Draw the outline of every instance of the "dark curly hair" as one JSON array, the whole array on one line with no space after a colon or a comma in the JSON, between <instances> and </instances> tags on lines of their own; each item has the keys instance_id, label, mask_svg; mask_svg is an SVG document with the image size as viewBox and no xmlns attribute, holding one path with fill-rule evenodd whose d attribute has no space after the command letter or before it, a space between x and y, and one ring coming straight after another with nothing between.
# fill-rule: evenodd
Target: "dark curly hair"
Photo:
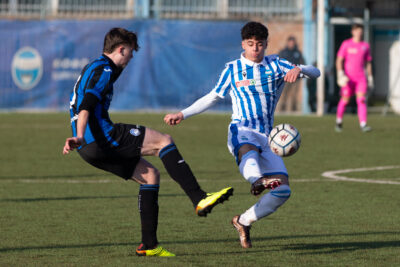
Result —
<instances>
[{"instance_id":1,"label":"dark curly hair","mask_svg":"<svg viewBox=\"0 0 400 267\"><path fill-rule=\"evenodd\" d=\"M244 25L241 30L241 34L242 40L244 40L254 38L257 40L267 40L269 35L267 27L262 24L258 22L251 21Z\"/></svg>"},{"instance_id":2,"label":"dark curly hair","mask_svg":"<svg viewBox=\"0 0 400 267\"><path fill-rule=\"evenodd\" d=\"M138 51L140 47L139 46L137 42L137 35L134 33L123 28L112 28L105 36L104 41L103 52L108 53L112 53L118 46L122 45L126 45L130 46L136 51Z\"/></svg>"}]
</instances>

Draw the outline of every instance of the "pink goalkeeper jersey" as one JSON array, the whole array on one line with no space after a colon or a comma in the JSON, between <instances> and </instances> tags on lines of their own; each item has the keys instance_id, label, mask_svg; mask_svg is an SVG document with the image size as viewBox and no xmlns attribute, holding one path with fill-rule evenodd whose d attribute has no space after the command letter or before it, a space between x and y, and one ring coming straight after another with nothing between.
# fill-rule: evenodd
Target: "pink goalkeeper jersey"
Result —
<instances>
[{"instance_id":1,"label":"pink goalkeeper jersey","mask_svg":"<svg viewBox=\"0 0 400 267\"><path fill-rule=\"evenodd\" d=\"M344 70L346 74L350 78L356 78L365 77L365 72L364 70L366 62L373 60L370 53L370 48L368 43L362 41L357 43L350 39L346 39L341 45L337 54L338 57L344 58Z\"/></svg>"}]
</instances>

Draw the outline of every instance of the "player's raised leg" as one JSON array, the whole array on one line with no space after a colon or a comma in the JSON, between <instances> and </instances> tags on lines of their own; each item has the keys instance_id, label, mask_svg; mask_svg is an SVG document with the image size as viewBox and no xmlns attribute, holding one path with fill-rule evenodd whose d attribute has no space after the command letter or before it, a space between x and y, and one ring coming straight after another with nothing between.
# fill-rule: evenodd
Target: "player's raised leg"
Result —
<instances>
[{"instance_id":1,"label":"player's raised leg","mask_svg":"<svg viewBox=\"0 0 400 267\"><path fill-rule=\"evenodd\" d=\"M233 188L229 187L223 189L217 192L208 194L202 190L189 166L181 155L173 140L170 136L148 128L146 128L146 133L143 144L142 153L144 155L152 155L159 156L171 178L177 182L191 200L196 210L197 215L204 216L211 212L212 208L218 204L223 202L229 198L233 193Z\"/></svg>"},{"instance_id":2,"label":"player's raised leg","mask_svg":"<svg viewBox=\"0 0 400 267\"><path fill-rule=\"evenodd\" d=\"M250 236L251 224L267 216L276 211L276 209L286 202L290 195L291 190L290 190L287 172L282 159L278 156L274 154L267 148L260 154L258 154L259 173L263 173L262 177L251 182L251 193L254 195L258 195L267 189L272 190L261 197L258 202L243 213L234 217L231 222L232 224L239 233L240 243L243 248L248 248L252 247ZM243 161L245 154L243 156L244 149L239 151L239 158Z\"/></svg>"}]
</instances>

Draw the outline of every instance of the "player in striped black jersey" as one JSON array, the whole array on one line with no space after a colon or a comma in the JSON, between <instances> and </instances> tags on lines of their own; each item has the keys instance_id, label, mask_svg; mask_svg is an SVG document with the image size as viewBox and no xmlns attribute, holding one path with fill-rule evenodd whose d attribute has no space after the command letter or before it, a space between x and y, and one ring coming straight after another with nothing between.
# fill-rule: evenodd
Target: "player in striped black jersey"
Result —
<instances>
[{"instance_id":1,"label":"player in striped black jersey","mask_svg":"<svg viewBox=\"0 0 400 267\"><path fill-rule=\"evenodd\" d=\"M211 92L201 98L187 108L177 113L167 114L163 120L170 125L177 125L183 120L200 113L208 109L229 93L232 100L232 120L228 128L228 149L235 157L242 175L251 185L251 193L258 196L266 189L270 189L269 193L263 195L256 204L240 215L234 216L232 223L238 231L242 247L247 248L252 246L249 232L252 223L272 213L288 199L291 193L289 185L288 174L282 159L270 151L268 140L268 136L273 126L275 108L284 87L284 82L293 83L300 77L317 78L320 74L319 70L313 66L295 65L275 55L264 56L267 46L268 30L263 24L256 22L249 22L241 29L242 41L242 47L244 51L239 59L227 63L216 85Z\"/></svg>"},{"instance_id":2,"label":"player in striped black jersey","mask_svg":"<svg viewBox=\"0 0 400 267\"><path fill-rule=\"evenodd\" d=\"M113 85L122 71L133 57L133 52L139 49L136 34L122 28L113 28L106 35L104 40L103 55L89 64L83 69L71 95L70 104L70 112L73 137L67 138L63 150L64 155L76 148L83 159L97 168L108 171L125 179L138 182L140 186L138 198L142 232L142 244L135 250L138 256L176 256L159 246L157 238L158 212L158 197L160 177L159 171L150 163L143 158L143 156L158 156L169 174L182 188L193 203L197 215L206 216L214 206L229 198L234 188L228 187L214 193L206 193L200 187L189 166L182 157L170 136L143 126L119 123L115 124L111 121L108 112L113 94Z\"/></svg>"}]
</instances>

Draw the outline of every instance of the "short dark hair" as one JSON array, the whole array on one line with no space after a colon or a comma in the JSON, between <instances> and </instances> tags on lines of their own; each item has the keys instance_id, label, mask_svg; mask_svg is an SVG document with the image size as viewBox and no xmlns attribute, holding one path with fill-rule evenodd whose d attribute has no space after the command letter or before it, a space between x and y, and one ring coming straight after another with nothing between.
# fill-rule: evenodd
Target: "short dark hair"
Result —
<instances>
[{"instance_id":1,"label":"short dark hair","mask_svg":"<svg viewBox=\"0 0 400 267\"><path fill-rule=\"evenodd\" d=\"M262 24L258 22L251 21L244 25L241 30L241 34L242 40L244 40L254 38L257 40L267 40L268 38L268 31L267 27Z\"/></svg>"},{"instance_id":2,"label":"short dark hair","mask_svg":"<svg viewBox=\"0 0 400 267\"><path fill-rule=\"evenodd\" d=\"M110 53L112 53L118 46L122 45L126 45L130 46L136 51L138 51L140 47L139 46L137 42L137 35L134 33L123 28L113 28L105 35L103 48L103 52Z\"/></svg>"},{"instance_id":3,"label":"short dark hair","mask_svg":"<svg viewBox=\"0 0 400 267\"><path fill-rule=\"evenodd\" d=\"M356 23L352 25L351 29L353 30L358 28L363 29L364 28L362 24Z\"/></svg>"}]
</instances>

